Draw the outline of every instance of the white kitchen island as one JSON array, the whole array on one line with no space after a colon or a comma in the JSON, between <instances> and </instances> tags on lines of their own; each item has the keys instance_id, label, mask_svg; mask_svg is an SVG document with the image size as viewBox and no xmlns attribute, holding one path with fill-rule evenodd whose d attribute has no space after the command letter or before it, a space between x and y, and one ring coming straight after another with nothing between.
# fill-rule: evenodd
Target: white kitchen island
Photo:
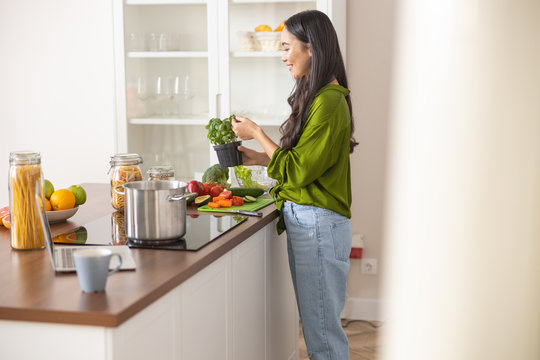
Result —
<instances>
[{"instance_id":1,"label":"white kitchen island","mask_svg":"<svg viewBox=\"0 0 540 360\"><path fill-rule=\"evenodd\" d=\"M137 271L124 271L109 278L106 293L86 294L81 292L75 274L53 275L46 251L19 252L9 249L9 232L3 229L0 235L0 270L4 274L0 283L0 359L116 359L234 360L249 359L286 360L298 358L298 315L288 268L285 236L277 236L275 228L276 210L271 206L263 209L263 218L250 218L197 252L138 249L132 249L137 265ZM61 233L100 214L111 212L108 202L108 187L103 184L90 184L85 186L92 194L93 203L82 206L74 221L53 227L53 233ZM94 209L101 202L104 210Z\"/></svg>"}]
</instances>

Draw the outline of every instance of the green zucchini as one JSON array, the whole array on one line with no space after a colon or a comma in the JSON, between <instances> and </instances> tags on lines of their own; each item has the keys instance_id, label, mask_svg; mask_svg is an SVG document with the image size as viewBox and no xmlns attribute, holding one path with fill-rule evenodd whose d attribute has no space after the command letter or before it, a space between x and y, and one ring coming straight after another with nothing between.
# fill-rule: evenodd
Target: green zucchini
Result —
<instances>
[{"instance_id":1,"label":"green zucchini","mask_svg":"<svg viewBox=\"0 0 540 360\"><path fill-rule=\"evenodd\" d=\"M235 187L231 188L228 188L229 191L231 191L233 196L245 197L246 196L251 196L256 198L264 194L265 191L263 189L259 188L236 187Z\"/></svg>"},{"instance_id":2,"label":"green zucchini","mask_svg":"<svg viewBox=\"0 0 540 360\"><path fill-rule=\"evenodd\" d=\"M200 206L208 204L210 202L211 196L209 195L202 195L195 198L195 204L196 206Z\"/></svg>"}]
</instances>

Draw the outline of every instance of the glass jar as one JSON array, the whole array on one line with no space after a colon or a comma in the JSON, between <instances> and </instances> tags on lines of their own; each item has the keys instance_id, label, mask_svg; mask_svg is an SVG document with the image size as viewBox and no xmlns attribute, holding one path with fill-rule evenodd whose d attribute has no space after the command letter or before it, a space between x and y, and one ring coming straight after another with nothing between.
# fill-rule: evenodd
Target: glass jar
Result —
<instances>
[{"instance_id":1,"label":"glass jar","mask_svg":"<svg viewBox=\"0 0 540 360\"><path fill-rule=\"evenodd\" d=\"M43 202L43 179L41 167L41 157L39 152L27 151L10 152L9 187L10 213L11 231L10 229L11 247L19 250L40 249L44 247L45 243L44 231L41 218L43 209L41 205Z\"/></svg>"},{"instance_id":2,"label":"glass jar","mask_svg":"<svg viewBox=\"0 0 540 360\"><path fill-rule=\"evenodd\" d=\"M117 211L111 214L111 222L112 232L111 230L112 237L112 241L114 245L125 245L127 242L127 238L125 232L125 225L124 216L123 212Z\"/></svg>"},{"instance_id":3,"label":"glass jar","mask_svg":"<svg viewBox=\"0 0 540 360\"><path fill-rule=\"evenodd\" d=\"M113 207L117 210L124 211L124 197L122 188L114 189L118 186L130 182L142 180L142 174L139 165L143 163L143 159L139 154L131 153L124 153L120 154L117 154L111 157L109 173L112 169L111 178L111 202Z\"/></svg>"},{"instance_id":4,"label":"glass jar","mask_svg":"<svg viewBox=\"0 0 540 360\"><path fill-rule=\"evenodd\" d=\"M150 168L147 172L149 181L160 180L174 180L174 178L175 172L173 167L168 165L164 165L162 166L154 166Z\"/></svg>"}]
</instances>

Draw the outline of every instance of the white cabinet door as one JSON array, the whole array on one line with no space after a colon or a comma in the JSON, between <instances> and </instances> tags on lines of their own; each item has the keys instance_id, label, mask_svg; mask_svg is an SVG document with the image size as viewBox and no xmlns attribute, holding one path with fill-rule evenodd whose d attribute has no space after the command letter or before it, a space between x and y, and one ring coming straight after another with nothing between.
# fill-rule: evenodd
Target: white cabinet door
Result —
<instances>
[{"instance_id":1,"label":"white cabinet door","mask_svg":"<svg viewBox=\"0 0 540 360\"><path fill-rule=\"evenodd\" d=\"M267 348L267 359L272 359L289 360L298 358L298 347L299 325L298 313L296 303L288 262L287 247L287 240L285 234L278 236L276 233L276 220L273 223L265 227L267 242L266 246L267 272L266 282L267 302L267 318L268 326L267 343L272 345Z\"/></svg>"},{"instance_id":2,"label":"white cabinet door","mask_svg":"<svg viewBox=\"0 0 540 360\"><path fill-rule=\"evenodd\" d=\"M158 300L117 328L108 328L108 347L109 355L108 359L113 360L143 360L150 359L175 360L179 341L176 332L177 325L175 318L172 314L177 312L176 310L179 299L179 289L175 289L170 292Z\"/></svg>"},{"instance_id":3,"label":"white cabinet door","mask_svg":"<svg viewBox=\"0 0 540 360\"><path fill-rule=\"evenodd\" d=\"M265 310L266 306L265 281L265 231L259 231L234 249L232 251L232 322L233 328L232 337L233 341L232 348L232 355L234 360L250 360L257 359L264 360L264 353L266 338Z\"/></svg>"},{"instance_id":4,"label":"white cabinet door","mask_svg":"<svg viewBox=\"0 0 540 360\"><path fill-rule=\"evenodd\" d=\"M230 314L230 264L231 254L227 253L187 281L180 287L181 291L180 316L178 318L179 331L178 338L180 342L179 346L180 360L218 360L232 359L229 354Z\"/></svg>"}]
</instances>

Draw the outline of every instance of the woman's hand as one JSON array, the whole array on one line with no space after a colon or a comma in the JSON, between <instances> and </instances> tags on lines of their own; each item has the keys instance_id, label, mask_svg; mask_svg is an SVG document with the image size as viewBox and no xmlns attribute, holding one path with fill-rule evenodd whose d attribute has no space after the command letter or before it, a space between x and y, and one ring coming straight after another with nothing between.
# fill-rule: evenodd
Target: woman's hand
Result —
<instances>
[{"instance_id":1,"label":"woman's hand","mask_svg":"<svg viewBox=\"0 0 540 360\"><path fill-rule=\"evenodd\" d=\"M243 153L243 165L258 165L267 166L270 161L270 159L265 152L258 152L249 148L242 146L238 146L238 150Z\"/></svg>"},{"instance_id":2,"label":"woman's hand","mask_svg":"<svg viewBox=\"0 0 540 360\"><path fill-rule=\"evenodd\" d=\"M244 140L250 140L255 138L257 132L260 128L256 123L249 119L245 117L239 116L235 116L235 119L232 120L232 129L238 137Z\"/></svg>"}]
</instances>

